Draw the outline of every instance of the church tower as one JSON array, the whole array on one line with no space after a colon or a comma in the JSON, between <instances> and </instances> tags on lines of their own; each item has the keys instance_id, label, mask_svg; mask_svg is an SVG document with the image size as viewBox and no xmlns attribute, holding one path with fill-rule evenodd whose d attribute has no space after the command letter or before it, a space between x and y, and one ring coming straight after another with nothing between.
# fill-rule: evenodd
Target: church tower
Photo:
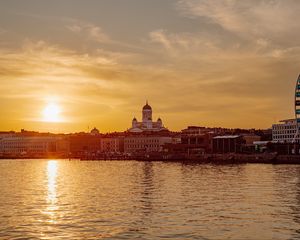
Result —
<instances>
[{"instance_id":1,"label":"church tower","mask_svg":"<svg viewBox=\"0 0 300 240\"><path fill-rule=\"evenodd\" d=\"M142 119L143 123L146 123L150 121L152 122L152 109L150 105L149 106L148 101L146 101L146 105L143 107L142 114Z\"/></svg>"}]
</instances>

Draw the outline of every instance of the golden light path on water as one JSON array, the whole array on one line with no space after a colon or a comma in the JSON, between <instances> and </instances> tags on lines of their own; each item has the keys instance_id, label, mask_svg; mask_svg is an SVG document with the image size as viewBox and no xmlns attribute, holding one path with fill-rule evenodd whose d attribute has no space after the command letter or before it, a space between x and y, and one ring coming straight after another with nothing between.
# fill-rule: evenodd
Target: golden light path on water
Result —
<instances>
[{"instance_id":1,"label":"golden light path on water","mask_svg":"<svg viewBox=\"0 0 300 240\"><path fill-rule=\"evenodd\" d=\"M47 222L54 223L55 223L56 214L55 213L58 209L59 208L57 204L57 181L58 165L58 161L53 160L49 160L47 164L47 169L46 169L48 185L47 183L47 194L46 198L47 204L46 210L43 213L49 216L49 221Z\"/></svg>"}]
</instances>

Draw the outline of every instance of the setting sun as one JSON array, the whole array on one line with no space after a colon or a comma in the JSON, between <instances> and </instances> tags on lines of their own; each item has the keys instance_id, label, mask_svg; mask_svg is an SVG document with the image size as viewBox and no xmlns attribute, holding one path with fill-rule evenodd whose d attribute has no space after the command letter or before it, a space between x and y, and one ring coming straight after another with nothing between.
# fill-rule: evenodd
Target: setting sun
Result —
<instances>
[{"instance_id":1,"label":"setting sun","mask_svg":"<svg viewBox=\"0 0 300 240\"><path fill-rule=\"evenodd\" d=\"M60 114L61 110L59 106L57 104L53 103L50 103L44 108L43 113L43 121L48 122L59 122L61 121Z\"/></svg>"}]
</instances>

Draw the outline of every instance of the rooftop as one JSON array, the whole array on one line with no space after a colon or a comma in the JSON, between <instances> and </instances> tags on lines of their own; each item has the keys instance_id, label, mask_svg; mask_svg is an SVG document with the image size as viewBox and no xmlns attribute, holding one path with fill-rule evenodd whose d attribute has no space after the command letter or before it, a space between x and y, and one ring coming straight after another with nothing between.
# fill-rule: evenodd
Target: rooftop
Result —
<instances>
[{"instance_id":1,"label":"rooftop","mask_svg":"<svg viewBox=\"0 0 300 240\"><path fill-rule=\"evenodd\" d=\"M232 139L240 137L240 135L226 135L224 136L217 136L213 138L215 139Z\"/></svg>"}]
</instances>

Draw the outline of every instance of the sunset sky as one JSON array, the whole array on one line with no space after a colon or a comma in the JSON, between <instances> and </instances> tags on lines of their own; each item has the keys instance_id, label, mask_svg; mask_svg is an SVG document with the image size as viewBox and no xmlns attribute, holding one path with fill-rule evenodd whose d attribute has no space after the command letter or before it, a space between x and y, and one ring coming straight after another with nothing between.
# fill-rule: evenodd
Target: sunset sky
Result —
<instances>
[{"instance_id":1,"label":"sunset sky","mask_svg":"<svg viewBox=\"0 0 300 240\"><path fill-rule=\"evenodd\" d=\"M299 22L300 4L299 0L127 0L0 0L0 130L19 130L23 128L30 130L62 132L84 131L95 126L102 132L127 130L131 125L131 121L134 116L141 120L141 109L147 99L152 107L154 120L161 117L165 125L171 130L179 130L191 125L252 128L270 128L271 124L279 120L293 117L293 94L296 80L300 72L300 33ZM48 116L54 112L56 116Z\"/></svg>"}]
</instances>

